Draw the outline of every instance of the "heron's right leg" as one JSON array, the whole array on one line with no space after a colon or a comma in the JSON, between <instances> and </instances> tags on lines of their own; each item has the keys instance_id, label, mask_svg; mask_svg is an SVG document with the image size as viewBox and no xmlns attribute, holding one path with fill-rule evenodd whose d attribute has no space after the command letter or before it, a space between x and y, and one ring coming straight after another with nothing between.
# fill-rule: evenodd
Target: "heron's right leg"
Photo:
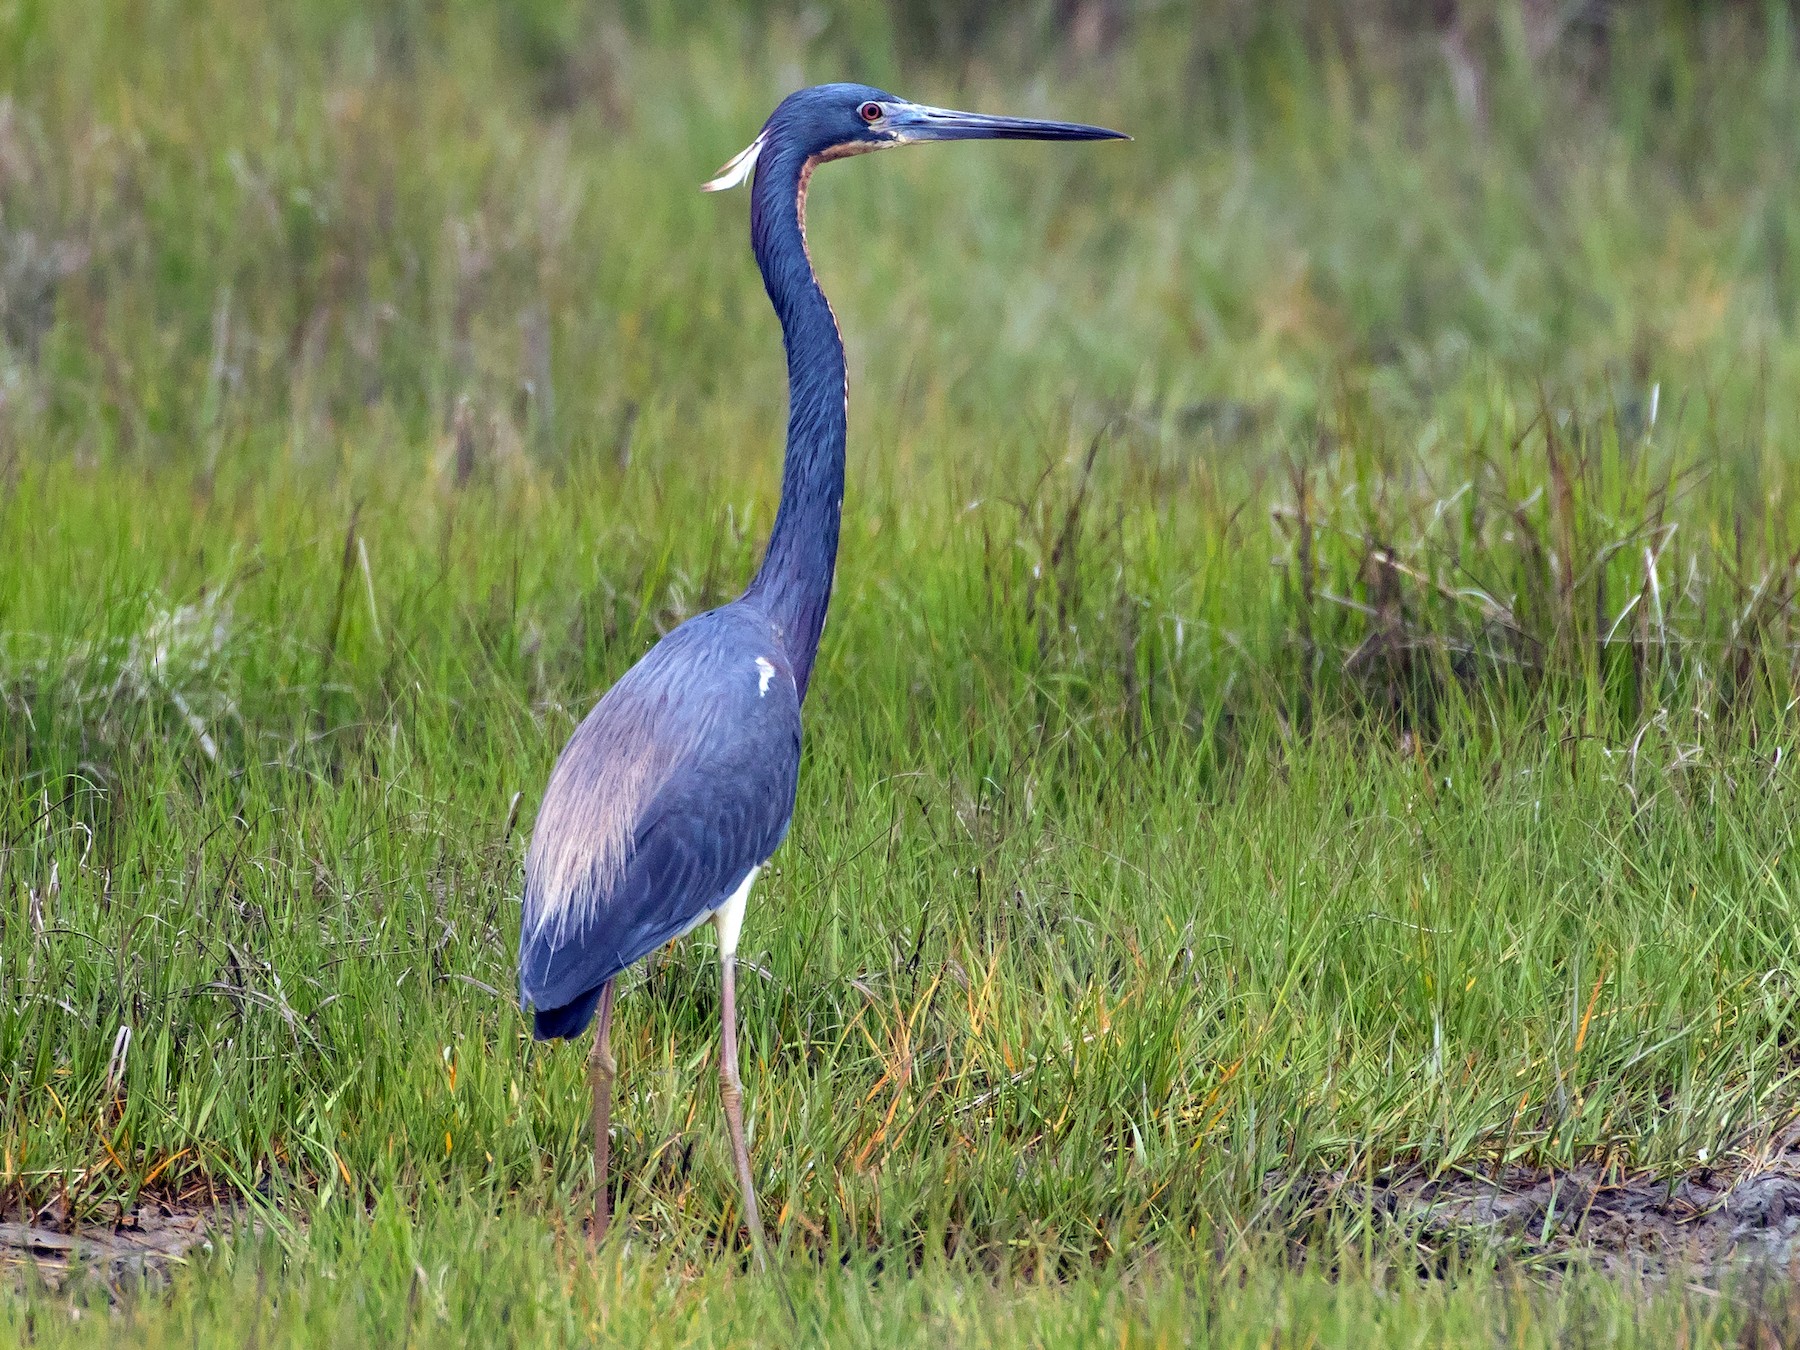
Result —
<instances>
[{"instance_id":1,"label":"heron's right leg","mask_svg":"<svg viewBox=\"0 0 1800 1350\"><path fill-rule=\"evenodd\" d=\"M609 1139L612 1088L616 1073L616 1062L610 1050L610 1029L614 1000L614 981L610 980L603 987L599 1003L596 1034L590 1061L590 1076L592 1088L594 1171L595 1194L591 1241L597 1245L604 1236L610 1221L610 1194L608 1181Z\"/></svg>"}]
</instances>

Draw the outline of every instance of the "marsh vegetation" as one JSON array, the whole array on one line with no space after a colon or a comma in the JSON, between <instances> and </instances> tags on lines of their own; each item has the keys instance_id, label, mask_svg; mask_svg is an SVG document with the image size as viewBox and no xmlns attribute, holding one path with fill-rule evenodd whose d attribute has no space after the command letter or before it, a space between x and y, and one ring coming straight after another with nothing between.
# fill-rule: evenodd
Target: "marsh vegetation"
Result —
<instances>
[{"instance_id":1,"label":"marsh vegetation","mask_svg":"<svg viewBox=\"0 0 1800 1350\"><path fill-rule=\"evenodd\" d=\"M1786 9L1619 10L1543 42L1505 5L1449 35L1354 6L1221 6L1203 22L1152 7L1059 29L1035 9L932 45L934 11L503 4L22 3L0 10L0 1218L51 1229L123 1225L148 1207L227 1206L237 1234L160 1281L23 1283L0 1325L40 1344L370 1341L726 1343L785 1325L769 1287L746 1277L714 1083L711 937L671 949L627 980L615 1030L620 1240L590 1264L579 1231L589 1177L582 1053L533 1045L512 993L520 862L538 792L575 719L664 630L742 587L773 515L784 401L779 334L746 249L744 202L695 190L794 85L854 76L924 100L1116 124L1138 139L1104 156L972 146L833 164L811 194L812 251L844 325L852 372L850 485L835 603L813 688L800 813L745 927L741 1032L758 1184L805 1327L822 1342L1017 1344L1505 1339L1510 1343L1787 1337L1787 1293L1654 1243L1609 1248L1555 1206L1510 1229L1380 1199L1424 1186L1714 1186L1790 1165L1800 880L1794 851L1800 388L1800 60Z\"/></svg>"}]
</instances>

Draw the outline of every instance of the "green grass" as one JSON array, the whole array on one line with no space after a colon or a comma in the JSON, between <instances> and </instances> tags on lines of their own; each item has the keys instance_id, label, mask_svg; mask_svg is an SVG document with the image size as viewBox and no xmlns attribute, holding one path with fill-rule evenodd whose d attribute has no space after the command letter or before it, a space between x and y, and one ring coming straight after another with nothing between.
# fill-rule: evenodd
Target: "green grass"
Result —
<instances>
[{"instance_id":1,"label":"green grass","mask_svg":"<svg viewBox=\"0 0 1800 1350\"><path fill-rule=\"evenodd\" d=\"M1224 47L1154 17L1112 58L1033 80L1002 62L903 70L853 21L621 25L551 6L150 5L25 3L0 10L0 1207L101 1222L145 1195L256 1202L273 1234L72 1324L66 1294L0 1303L12 1333L180 1340L442 1338L568 1340L679 1324L678 1344L773 1332L782 1304L734 1269L737 1205L714 1092L715 968L706 936L653 959L623 989L614 1156L625 1237L590 1270L570 1218L591 1186L581 1050L533 1045L512 997L519 869L538 790L575 720L656 635L744 584L773 511L783 399L778 333L745 248L745 203L694 190L797 81L863 74L925 99L1105 121L1138 135L1129 147L955 147L832 165L813 194L813 251L844 323L852 364L852 466L838 589L813 691L799 813L745 927L744 1080L757 1175L800 1311L821 1339L1160 1344L1200 1317L1216 1340L1462 1340L1484 1325L1524 1341L1731 1336L1747 1305L1578 1277L1544 1289L1473 1259L1450 1286L1413 1277L1442 1258L1369 1213L1311 1202L1312 1178L1578 1164L1662 1173L1752 1155L1795 1115L1795 522L1792 127L1800 81L1784 29L1619 22L1610 73L1583 87L1501 66L1490 123L1471 127L1435 70L1328 50L1274 17ZM1277 1252L1344 1253L1284 1269Z\"/></svg>"},{"instance_id":2,"label":"green grass","mask_svg":"<svg viewBox=\"0 0 1800 1350\"><path fill-rule=\"evenodd\" d=\"M1109 1267L1052 1285L933 1261L918 1273L883 1272L867 1264L786 1271L782 1277L794 1296L791 1315L771 1282L714 1261L696 1267L639 1246L590 1262L579 1239L516 1212L424 1211L389 1195L364 1219L326 1218L311 1236L301 1259L284 1258L276 1243L247 1241L203 1259L165 1291L129 1292L110 1301L93 1291L0 1304L0 1333L37 1346L112 1344L196 1346L667 1344L690 1347L759 1345L1012 1347L1354 1345L1364 1344L1553 1346L1586 1345L1782 1344L1792 1333L1796 1314L1785 1291L1750 1290L1731 1300L1691 1288L1630 1286L1578 1273L1556 1289L1475 1269L1456 1281L1420 1281L1410 1270L1360 1264L1351 1278L1285 1273L1267 1260L1191 1269L1162 1263Z\"/></svg>"}]
</instances>

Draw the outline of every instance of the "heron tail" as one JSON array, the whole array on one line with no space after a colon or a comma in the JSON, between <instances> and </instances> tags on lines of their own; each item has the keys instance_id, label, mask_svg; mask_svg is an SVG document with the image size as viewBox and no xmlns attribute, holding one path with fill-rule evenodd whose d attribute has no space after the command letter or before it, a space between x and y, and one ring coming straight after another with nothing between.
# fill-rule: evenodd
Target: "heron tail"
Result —
<instances>
[{"instance_id":1,"label":"heron tail","mask_svg":"<svg viewBox=\"0 0 1800 1350\"><path fill-rule=\"evenodd\" d=\"M583 992L571 1002L555 1008L534 1007L534 1039L547 1040L576 1037L585 1031L592 1019L605 983L603 983Z\"/></svg>"}]
</instances>

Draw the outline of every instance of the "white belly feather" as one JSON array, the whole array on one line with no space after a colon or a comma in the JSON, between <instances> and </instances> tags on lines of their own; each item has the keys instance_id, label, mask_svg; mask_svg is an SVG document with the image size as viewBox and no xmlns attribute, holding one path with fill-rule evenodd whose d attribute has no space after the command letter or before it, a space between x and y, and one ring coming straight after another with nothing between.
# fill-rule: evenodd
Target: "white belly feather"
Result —
<instances>
[{"instance_id":1,"label":"white belly feather","mask_svg":"<svg viewBox=\"0 0 1800 1350\"><path fill-rule=\"evenodd\" d=\"M686 936L707 921L713 922L718 932L719 952L722 959L735 956L750 892L761 869L761 865L751 869L735 892L714 910L702 912L677 937Z\"/></svg>"}]
</instances>

